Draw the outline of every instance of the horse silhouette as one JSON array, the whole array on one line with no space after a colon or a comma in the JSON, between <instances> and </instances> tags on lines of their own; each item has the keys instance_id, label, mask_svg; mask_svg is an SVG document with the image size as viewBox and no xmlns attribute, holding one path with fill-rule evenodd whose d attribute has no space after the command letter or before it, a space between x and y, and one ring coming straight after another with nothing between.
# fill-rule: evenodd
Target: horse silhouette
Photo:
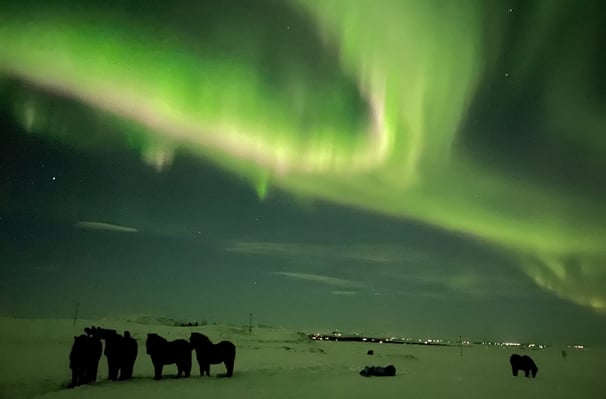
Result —
<instances>
[{"instance_id":1,"label":"horse silhouette","mask_svg":"<svg viewBox=\"0 0 606 399\"><path fill-rule=\"evenodd\" d=\"M131 335L129 331L125 331L124 336L122 340L122 354L121 359L122 361L119 380L124 380L131 379L133 374L133 370L136 359L138 352L138 345L135 339Z\"/></svg>"},{"instance_id":2,"label":"horse silhouette","mask_svg":"<svg viewBox=\"0 0 606 399\"><path fill-rule=\"evenodd\" d=\"M74 337L74 341L69 356L69 365L72 372L72 380L70 386L72 388L79 385L95 382L97 375L98 366L102 351L102 344L99 338L82 334Z\"/></svg>"},{"instance_id":3,"label":"horse silhouette","mask_svg":"<svg viewBox=\"0 0 606 399\"><path fill-rule=\"evenodd\" d=\"M134 365L136 353L132 359L124 354L125 341L123 336L118 333L113 329L108 329L94 326L90 328L85 328L85 331L89 336L96 337L105 341L105 347L103 352L107 359L108 369L108 379L114 381L118 380L120 374L120 378L123 379L122 375L126 376L124 367L126 363Z\"/></svg>"},{"instance_id":4,"label":"horse silhouette","mask_svg":"<svg viewBox=\"0 0 606 399\"><path fill-rule=\"evenodd\" d=\"M147 337L146 346L147 354L150 355L154 368L154 377L157 381L162 378L162 370L164 365L177 364L177 378L190 376L192 364L191 353L192 348L187 340L183 339L178 339L174 341L168 341L159 335L151 332Z\"/></svg>"},{"instance_id":5,"label":"horse silhouette","mask_svg":"<svg viewBox=\"0 0 606 399\"><path fill-rule=\"evenodd\" d=\"M534 362L529 356L525 355L522 356L517 354L510 355L510 364L512 368L512 372L513 376L517 376L519 370L525 371L525 376L529 378L529 373L531 373L533 378L535 378L538 372L538 368Z\"/></svg>"},{"instance_id":6,"label":"horse silhouette","mask_svg":"<svg viewBox=\"0 0 606 399\"><path fill-rule=\"evenodd\" d=\"M205 372L207 376L210 376L210 364L215 364L224 363L227 371L227 377L231 377L233 373L236 351L235 345L229 341L222 341L216 344L213 344L208 337L200 333L192 332L190 338L190 343L196 352L196 356L200 369L200 375L203 376Z\"/></svg>"}]
</instances>

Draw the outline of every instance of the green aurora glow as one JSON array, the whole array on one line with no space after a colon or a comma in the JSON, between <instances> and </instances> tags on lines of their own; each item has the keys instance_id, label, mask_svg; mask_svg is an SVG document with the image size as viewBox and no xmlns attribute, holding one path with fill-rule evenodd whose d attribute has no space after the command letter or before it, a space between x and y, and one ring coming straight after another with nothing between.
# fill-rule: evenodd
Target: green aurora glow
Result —
<instances>
[{"instance_id":1,"label":"green aurora glow","mask_svg":"<svg viewBox=\"0 0 606 399\"><path fill-rule=\"evenodd\" d=\"M490 133L468 129L474 106L497 76L511 86L505 93L515 99L524 98L524 87L532 80L536 94L536 139L543 148L573 146L592 162L596 175L603 171L606 147L604 102L591 74L600 22L586 18L598 12L599 2L583 2L583 9L568 1L519 2L510 13L508 2L387 0L294 0L287 2L266 2L261 10L247 10L247 1L230 5L197 5L176 1L166 11L160 3L87 1L74 5L57 1L27 1L0 7L0 88L26 130L50 135L79 147L99 148L123 136L153 167L166 168L178 149L195 153L249 179L261 199L274 187L305 196L412 219L483 239L509 250L526 273L542 287L576 303L606 311L606 246L605 192L593 197L565 185L545 184L530 172L525 180L498 163L484 164L480 151L468 143ZM559 55L548 56L555 39Z\"/></svg>"}]
</instances>

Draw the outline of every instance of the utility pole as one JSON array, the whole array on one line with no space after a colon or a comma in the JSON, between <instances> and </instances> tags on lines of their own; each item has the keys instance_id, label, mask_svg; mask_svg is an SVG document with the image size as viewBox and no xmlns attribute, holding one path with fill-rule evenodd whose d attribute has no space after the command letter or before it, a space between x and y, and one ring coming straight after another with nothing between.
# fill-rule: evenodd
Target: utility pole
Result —
<instances>
[{"instance_id":1,"label":"utility pole","mask_svg":"<svg viewBox=\"0 0 606 399\"><path fill-rule=\"evenodd\" d=\"M462 358L463 356L463 345L462 336L460 336L460 354Z\"/></svg>"},{"instance_id":2,"label":"utility pole","mask_svg":"<svg viewBox=\"0 0 606 399\"><path fill-rule=\"evenodd\" d=\"M251 335L252 331L252 327L253 313L249 313L249 335Z\"/></svg>"},{"instance_id":3,"label":"utility pole","mask_svg":"<svg viewBox=\"0 0 606 399\"><path fill-rule=\"evenodd\" d=\"M75 313L74 312L73 326L75 327L76 322L78 317L80 303L79 300L76 304Z\"/></svg>"}]
</instances>

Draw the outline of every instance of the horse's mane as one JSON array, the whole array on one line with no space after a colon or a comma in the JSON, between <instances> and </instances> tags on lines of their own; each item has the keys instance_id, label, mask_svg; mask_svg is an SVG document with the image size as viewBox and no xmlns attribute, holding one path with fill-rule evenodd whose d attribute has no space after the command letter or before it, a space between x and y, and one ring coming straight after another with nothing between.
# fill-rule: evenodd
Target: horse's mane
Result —
<instances>
[{"instance_id":1,"label":"horse's mane","mask_svg":"<svg viewBox=\"0 0 606 399\"><path fill-rule=\"evenodd\" d=\"M209 338L205 335L200 333L194 332L192 332L190 336L190 341L193 346L197 347L209 345L213 345Z\"/></svg>"},{"instance_id":2,"label":"horse's mane","mask_svg":"<svg viewBox=\"0 0 606 399\"><path fill-rule=\"evenodd\" d=\"M94 327L88 328L88 327L84 329L87 335L89 335L100 338L101 339L106 339L116 337L114 336L119 335L116 330L112 329L108 329L92 326Z\"/></svg>"},{"instance_id":3,"label":"horse's mane","mask_svg":"<svg viewBox=\"0 0 606 399\"><path fill-rule=\"evenodd\" d=\"M167 339L161 336L156 333L149 333L148 336L148 340L152 340L154 342L168 342Z\"/></svg>"}]
</instances>

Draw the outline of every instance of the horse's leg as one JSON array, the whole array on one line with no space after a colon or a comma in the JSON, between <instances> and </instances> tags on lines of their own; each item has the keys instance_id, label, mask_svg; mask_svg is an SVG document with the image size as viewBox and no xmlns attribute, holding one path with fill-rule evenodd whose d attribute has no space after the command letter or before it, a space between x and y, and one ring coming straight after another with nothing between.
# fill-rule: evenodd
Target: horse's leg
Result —
<instances>
[{"instance_id":1,"label":"horse's leg","mask_svg":"<svg viewBox=\"0 0 606 399\"><path fill-rule=\"evenodd\" d=\"M121 376L122 375L124 375L124 378L127 379L131 379L133 374L134 362L133 362L129 359L128 363L123 367Z\"/></svg>"},{"instance_id":2,"label":"horse's leg","mask_svg":"<svg viewBox=\"0 0 606 399\"><path fill-rule=\"evenodd\" d=\"M230 377L233 375L234 365L235 364L236 350L234 344L230 345L230 349L227 354L225 360L225 364L227 371L227 376Z\"/></svg>"},{"instance_id":3,"label":"horse's leg","mask_svg":"<svg viewBox=\"0 0 606 399\"><path fill-rule=\"evenodd\" d=\"M192 362L191 357L191 353L188 352L187 357L186 357L183 365L184 377L188 378L191 374Z\"/></svg>"},{"instance_id":4,"label":"horse's leg","mask_svg":"<svg viewBox=\"0 0 606 399\"><path fill-rule=\"evenodd\" d=\"M113 381L117 380L118 378L119 364L118 366L117 360L114 355L110 358L108 358L108 363L109 379Z\"/></svg>"},{"instance_id":5,"label":"horse's leg","mask_svg":"<svg viewBox=\"0 0 606 399\"><path fill-rule=\"evenodd\" d=\"M76 367L72 367L72 380L70 386L70 388L75 388L73 387L77 386L78 378L78 371Z\"/></svg>"},{"instance_id":6,"label":"horse's leg","mask_svg":"<svg viewBox=\"0 0 606 399\"><path fill-rule=\"evenodd\" d=\"M200 370L200 377L204 377L204 361L200 355L198 355L198 351L196 348L196 360L198 363L198 367Z\"/></svg>"},{"instance_id":7,"label":"horse's leg","mask_svg":"<svg viewBox=\"0 0 606 399\"><path fill-rule=\"evenodd\" d=\"M158 362L159 363L154 363L154 379L156 380L160 380L162 377L162 370L163 366L162 364Z\"/></svg>"},{"instance_id":8,"label":"horse's leg","mask_svg":"<svg viewBox=\"0 0 606 399\"><path fill-rule=\"evenodd\" d=\"M226 359L224 363L227 371L227 377L231 377L233 374L234 363L234 359L232 358L228 359Z\"/></svg>"},{"instance_id":9,"label":"horse's leg","mask_svg":"<svg viewBox=\"0 0 606 399\"><path fill-rule=\"evenodd\" d=\"M91 374L90 379L91 377L92 382L95 382L97 377L98 371L98 361L93 361L91 365Z\"/></svg>"},{"instance_id":10,"label":"horse's leg","mask_svg":"<svg viewBox=\"0 0 606 399\"><path fill-rule=\"evenodd\" d=\"M179 376L182 377L188 377L189 375L187 360L184 356L183 358L179 359L176 364L177 364L179 372ZM191 369L191 364L190 367Z\"/></svg>"}]
</instances>

